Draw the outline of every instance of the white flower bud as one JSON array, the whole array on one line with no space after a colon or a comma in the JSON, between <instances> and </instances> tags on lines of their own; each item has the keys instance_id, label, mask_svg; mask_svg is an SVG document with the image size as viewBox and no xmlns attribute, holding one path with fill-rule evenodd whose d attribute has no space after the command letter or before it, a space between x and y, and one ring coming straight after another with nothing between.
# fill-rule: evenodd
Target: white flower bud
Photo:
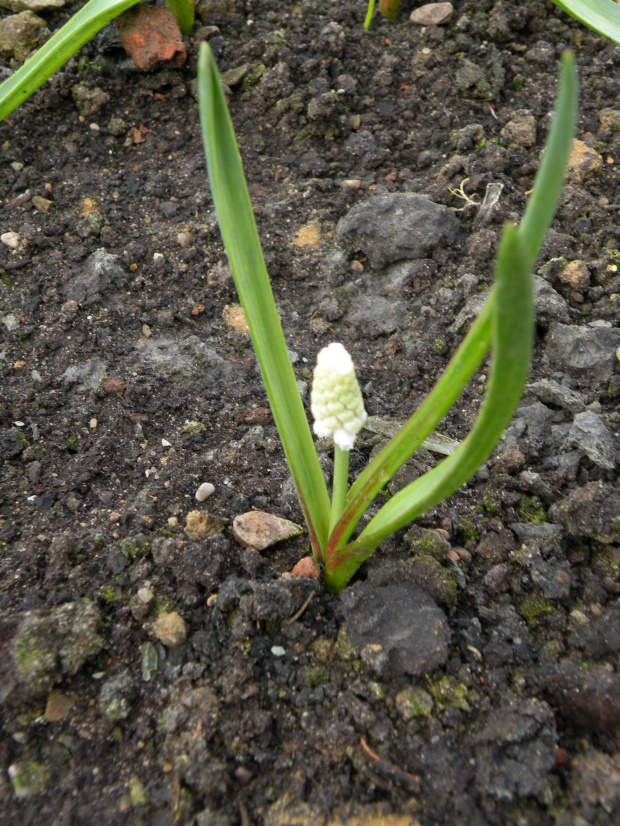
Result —
<instances>
[{"instance_id":1,"label":"white flower bud","mask_svg":"<svg viewBox=\"0 0 620 826\"><path fill-rule=\"evenodd\" d=\"M311 395L311 408L314 419L314 432L321 438L333 436L335 444L342 450L349 451L353 447L356 435L363 426L367 418L360 389L351 357L342 344L333 343L319 352L314 373Z\"/></svg>"}]
</instances>

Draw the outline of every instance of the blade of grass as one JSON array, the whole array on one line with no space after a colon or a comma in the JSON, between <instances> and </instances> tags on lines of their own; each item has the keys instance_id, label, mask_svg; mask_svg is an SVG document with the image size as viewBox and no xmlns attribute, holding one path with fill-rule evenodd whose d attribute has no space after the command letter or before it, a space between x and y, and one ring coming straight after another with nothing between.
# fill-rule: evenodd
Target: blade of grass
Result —
<instances>
[{"instance_id":1,"label":"blade of grass","mask_svg":"<svg viewBox=\"0 0 620 826\"><path fill-rule=\"evenodd\" d=\"M199 92L201 120L209 178L222 236L239 295L246 317L272 411L293 476L308 525L315 554L320 562L327 538L330 500L288 353L264 260L246 182L230 116L213 56L208 44L202 44L199 61Z\"/></svg>"},{"instance_id":2,"label":"blade of grass","mask_svg":"<svg viewBox=\"0 0 620 826\"><path fill-rule=\"evenodd\" d=\"M60 29L18 70L0 85L0 120L2 120L27 99L101 29L124 11L136 4L140 0L91 0Z\"/></svg>"},{"instance_id":3,"label":"blade of grass","mask_svg":"<svg viewBox=\"0 0 620 826\"><path fill-rule=\"evenodd\" d=\"M620 45L620 6L611 0L552 0L555 4L588 27Z\"/></svg>"},{"instance_id":4,"label":"blade of grass","mask_svg":"<svg viewBox=\"0 0 620 826\"><path fill-rule=\"evenodd\" d=\"M518 404L529 369L534 327L534 308L531 269L556 208L572 143L577 114L577 81L574 55L567 53L562 58L561 80L555 115L542 162L536 177L533 194L519 229L509 226L504 229L497 256L496 302L493 323L493 357L487 395L471 433L453 454L438 466L400 491L375 516L357 539L330 555L325 565L325 583L330 590L339 591L382 540L458 489L491 453Z\"/></svg>"}]
</instances>

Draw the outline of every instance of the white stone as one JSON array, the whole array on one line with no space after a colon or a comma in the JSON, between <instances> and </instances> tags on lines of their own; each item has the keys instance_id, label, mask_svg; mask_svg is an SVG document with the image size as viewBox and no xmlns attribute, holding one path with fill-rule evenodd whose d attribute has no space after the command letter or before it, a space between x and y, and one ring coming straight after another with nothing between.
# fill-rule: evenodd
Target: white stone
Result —
<instances>
[{"instance_id":1,"label":"white stone","mask_svg":"<svg viewBox=\"0 0 620 826\"><path fill-rule=\"evenodd\" d=\"M200 485L195 494L196 501L203 502L215 492L215 488L213 484L205 482Z\"/></svg>"},{"instance_id":2,"label":"white stone","mask_svg":"<svg viewBox=\"0 0 620 826\"><path fill-rule=\"evenodd\" d=\"M19 245L20 239L20 235L16 232L11 231L3 233L0 237L0 241L6 246L12 249L17 249Z\"/></svg>"}]
</instances>

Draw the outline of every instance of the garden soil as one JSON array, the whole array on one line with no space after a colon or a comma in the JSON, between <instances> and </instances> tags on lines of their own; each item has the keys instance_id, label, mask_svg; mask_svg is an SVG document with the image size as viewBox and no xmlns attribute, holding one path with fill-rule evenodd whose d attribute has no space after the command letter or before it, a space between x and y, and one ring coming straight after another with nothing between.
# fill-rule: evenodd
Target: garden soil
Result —
<instances>
[{"instance_id":1,"label":"garden soil","mask_svg":"<svg viewBox=\"0 0 620 826\"><path fill-rule=\"evenodd\" d=\"M0 425L0 822L5 826L111 824L438 826L575 826L620 823L620 663L618 427L620 423L618 193L620 154L620 49L578 25L550 2L456 1L449 21L427 28L408 20L417 3L404 2L396 22L376 17L366 33L362 1L206 0L198 4L197 28L170 62L139 72L110 25L0 126ZM234 518L254 510L303 523L222 246L206 174L195 94L198 45L208 38L224 77L279 314L305 403L318 349L342 341L353 355L370 419L350 456L354 476L428 393L485 300L502 223L522 216L551 119L562 50L575 50L582 84L577 142L556 220L536 264L538 323L532 371L524 399L502 443L467 486L384 543L341 595L329 595L312 579L283 576L309 551L306 531L260 551L236 541ZM490 364L485 363L439 429L441 435L397 473L391 493L435 464L470 430L483 397ZM74 6L39 13L52 31L70 16ZM423 237L415 237L418 208L430 213ZM330 445L319 443L322 466L331 474Z\"/></svg>"}]
</instances>

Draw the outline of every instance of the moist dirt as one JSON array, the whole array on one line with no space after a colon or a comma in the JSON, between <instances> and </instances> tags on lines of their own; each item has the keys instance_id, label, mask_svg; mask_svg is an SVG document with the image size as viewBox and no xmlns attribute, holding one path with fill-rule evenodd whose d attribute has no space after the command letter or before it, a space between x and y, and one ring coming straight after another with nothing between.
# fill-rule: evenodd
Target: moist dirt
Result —
<instances>
[{"instance_id":1,"label":"moist dirt","mask_svg":"<svg viewBox=\"0 0 620 826\"><path fill-rule=\"evenodd\" d=\"M187 59L138 72L110 25L0 126L0 427L0 819L3 824L185 824L226 826L324 824L577 826L620 822L620 654L618 428L619 371L618 168L620 161L620 49L578 25L549 2L456 2L449 22L428 29L408 21L416 3L404 2L396 23L377 18L365 33L363 2L207 0L199 5L195 37L185 39ZM234 518L253 509L303 523L217 230L206 173L195 94L199 40L209 39L230 91L229 100L283 328L305 402L317 351L338 340L352 352L370 419L351 455L353 476L424 398L459 344L493 279L493 259L502 224L522 215L552 114L561 51L575 50L582 84L577 143L557 217L536 265L538 324L532 372L524 400L500 447L465 488L384 543L341 596L328 595L310 579L282 578L309 549L306 532L260 552L241 546L232 535ZM486 363L438 430L443 439L425 447L392 480L392 492L431 467L471 428L489 375ZM433 201L427 235L410 244L406 230L415 194ZM75 9L40 11L52 31ZM331 473L330 446L319 445L324 472Z\"/></svg>"}]
</instances>

